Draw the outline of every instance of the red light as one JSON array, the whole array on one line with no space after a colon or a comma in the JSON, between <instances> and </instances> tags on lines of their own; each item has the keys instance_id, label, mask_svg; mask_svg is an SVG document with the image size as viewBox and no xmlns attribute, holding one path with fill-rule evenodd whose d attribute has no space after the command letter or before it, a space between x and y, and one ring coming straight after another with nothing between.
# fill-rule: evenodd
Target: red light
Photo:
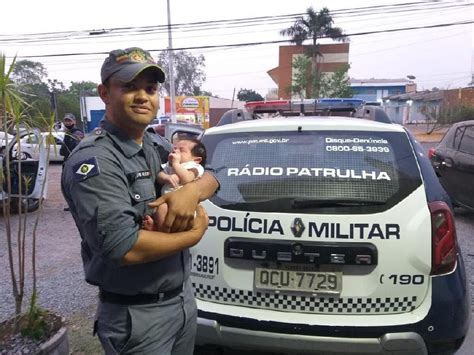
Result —
<instances>
[{"instance_id":1,"label":"red light","mask_svg":"<svg viewBox=\"0 0 474 355\"><path fill-rule=\"evenodd\" d=\"M436 202L429 202L429 208L431 213L432 229L432 264L431 275L437 275L450 272L454 269L456 263L457 245L454 218L450 209L445 202L438 201Z\"/></svg>"},{"instance_id":2,"label":"red light","mask_svg":"<svg viewBox=\"0 0 474 355\"><path fill-rule=\"evenodd\" d=\"M434 148L430 148L428 151L428 158L431 159L436 155L436 149Z\"/></svg>"}]
</instances>

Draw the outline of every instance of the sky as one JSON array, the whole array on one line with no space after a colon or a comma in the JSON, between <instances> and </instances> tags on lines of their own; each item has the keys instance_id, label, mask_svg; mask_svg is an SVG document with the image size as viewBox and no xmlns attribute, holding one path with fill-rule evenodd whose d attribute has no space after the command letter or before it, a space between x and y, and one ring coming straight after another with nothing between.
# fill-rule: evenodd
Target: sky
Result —
<instances>
[{"instance_id":1,"label":"sky","mask_svg":"<svg viewBox=\"0 0 474 355\"><path fill-rule=\"evenodd\" d=\"M170 19L175 28L172 33L172 45L174 49L287 40L278 32L294 24L294 17L284 16L303 14L310 5L317 11L327 6L334 18L334 25L343 29L344 33L350 34L349 77L357 79L398 79L414 75L418 90L428 90L434 88L452 89L466 86L471 82L474 69L474 24L469 24L357 35L361 33L474 21L474 0L443 0L437 1L411 0L338 0L318 1L296 0L287 1L263 0L214 1L210 0L170 0ZM17 54L19 59L27 59L43 63L48 72L48 78L60 80L67 86L73 81L100 81L100 67L109 50L138 46L151 51L155 59L160 51L168 47L167 18L167 1L82 0L77 2L53 0L25 0L20 2L2 1L2 20L0 24L0 50L10 58ZM188 49L192 55L204 55L206 78L202 88L220 97L231 99L241 88L252 89L263 95L276 86L266 71L278 66L278 46L290 43L275 43L247 46ZM208 21L244 19L263 16L260 20L245 23L241 21L214 23ZM86 55L74 55L79 53L94 53ZM320 43L332 43L326 39ZM58 55L52 58L40 56Z\"/></svg>"}]
</instances>

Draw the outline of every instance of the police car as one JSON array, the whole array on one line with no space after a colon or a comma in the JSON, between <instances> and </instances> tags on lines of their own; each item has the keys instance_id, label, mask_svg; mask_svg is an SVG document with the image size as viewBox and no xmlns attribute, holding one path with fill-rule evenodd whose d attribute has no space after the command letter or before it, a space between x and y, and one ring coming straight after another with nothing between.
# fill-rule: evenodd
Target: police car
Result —
<instances>
[{"instance_id":1,"label":"police car","mask_svg":"<svg viewBox=\"0 0 474 355\"><path fill-rule=\"evenodd\" d=\"M329 100L252 102L247 104L246 110L232 110L223 116L218 126L205 130L202 140L208 151L208 160L215 170L221 185L216 195L204 204L209 216L209 228L203 240L192 249L192 280L199 310L197 345L212 344L244 349L286 352L332 354L429 354L453 352L460 347L467 332L470 319L470 303L463 260L459 251L451 205L420 145L403 126L392 124L381 108L363 105L362 101L346 99Z\"/></svg>"}]
</instances>

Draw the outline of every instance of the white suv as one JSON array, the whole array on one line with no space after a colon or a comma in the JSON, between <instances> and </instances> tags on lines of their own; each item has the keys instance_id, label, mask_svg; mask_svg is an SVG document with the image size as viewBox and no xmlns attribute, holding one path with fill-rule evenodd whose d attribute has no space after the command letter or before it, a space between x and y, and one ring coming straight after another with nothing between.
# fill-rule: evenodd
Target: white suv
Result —
<instances>
[{"instance_id":1,"label":"white suv","mask_svg":"<svg viewBox=\"0 0 474 355\"><path fill-rule=\"evenodd\" d=\"M460 347L467 332L470 319L470 304L463 261L457 245L454 221L450 203L420 145L402 126L389 123L388 118L380 108L363 106L356 100L315 100L308 102L277 101L248 103L246 111L236 110L228 112L221 120L221 125L205 131L202 139L208 151L208 159L222 185L216 195L204 204L211 220L206 235L192 251L192 279L199 309L197 344L216 344L244 349L329 354L413 354L450 353Z\"/></svg>"}]
</instances>

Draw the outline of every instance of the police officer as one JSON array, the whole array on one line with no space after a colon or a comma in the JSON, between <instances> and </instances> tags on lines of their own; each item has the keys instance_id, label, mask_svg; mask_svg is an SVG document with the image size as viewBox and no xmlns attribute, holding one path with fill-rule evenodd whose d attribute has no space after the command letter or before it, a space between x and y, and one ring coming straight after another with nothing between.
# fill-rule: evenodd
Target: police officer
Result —
<instances>
[{"instance_id":1,"label":"police officer","mask_svg":"<svg viewBox=\"0 0 474 355\"><path fill-rule=\"evenodd\" d=\"M64 161L66 161L73 150L79 143L83 139L84 135L83 131L79 129L76 125L76 120L75 116L71 113L66 113L63 119L63 124L65 128L65 135L61 145L60 152L59 150L60 155L64 157ZM69 211L69 207L65 207L63 211Z\"/></svg>"},{"instance_id":2,"label":"police officer","mask_svg":"<svg viewBox=\"0 0 474 355\"><path fill-rule=\"evenodd\" d=\"M203 177L174 192L163 196L150 206L155 199L160 188L155 182L162 163L160 151L171 149L144 130L156 115L159 106L158 83L164 83L165 73L154 61L149 53L139 48L111 51L100 69L102 83L98 87L98 92L106 107L105 118L101 127L84 139L65 163L62 178L62 189L81 236L81 248L86 281L99 287L99 302L95 327L106 354L193 354L197 312L192 289L189 281L190 259L188 248L198 243L207 228L208 220L204 210L198 203L212 195L219 185L212 173L206 172ZM165 232L155 232L141 229L142 218L162 203L167 203L169 210L164 223Z\"/></svg>"},{"instance_id":3,"label":"police officer","mask_svg":"<svg viewBox=\"0 0 474 355\"><path fill-rule=\"evenodd\" d=\"M64 157L64 162L68 158L73 149L79 144L80 140L83 140L84 134L76 125L76 120L75 116L71 113L66 113L63 119L63 123L66 130L65 132L65 136L62 143L60 150L60 155Z\"/></svg>"}]
</instances>

